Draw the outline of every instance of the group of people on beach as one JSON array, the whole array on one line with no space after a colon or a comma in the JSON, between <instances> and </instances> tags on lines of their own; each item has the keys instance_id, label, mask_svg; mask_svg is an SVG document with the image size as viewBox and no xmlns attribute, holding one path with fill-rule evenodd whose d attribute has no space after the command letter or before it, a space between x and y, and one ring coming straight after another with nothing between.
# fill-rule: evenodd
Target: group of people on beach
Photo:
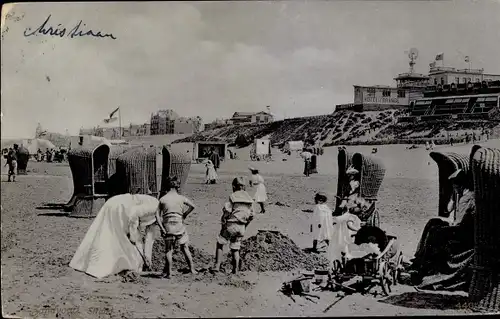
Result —
<instances>
[{"instance_id":1,"label":"group of people on beach","mask_svg":"<svg viewBox=\"0 0 500 319\"><path fill-rule=\"evenodd\" d=\"M474 242L474 214L475 210L473 186L470 179L463 170L459 169L449 176L449 180L453 187L453 193L446 209L448 216L430 219L424 229L416 251L406 270L410 276L413 284L423 289L440 290L453 290L460 289L465 290L471 279L471 275L466 266L472 263ZM346 198L336 198L342 202L338 205L339 211L333 212L327 204L327 195L322 192L317 193L314 198L315 202L314 217L311 227L313 234L313 251L319 252L321 245L326 246L328 258L333 268L334 263L343 259L359 258L371 254L379 254L382 249L376 245L371 243L355 245L355 236L364 225L363 214L371 207L371 203L363 198L360 194L360 172L351 166L346 172L349 179L349 193Z\"/></svg>"},{"instance_id":2,"label":"group of people on beach","mask_svg":"<svg viewBox=\"0 0 500 319\"><path fill-rule=\"evenodd\" d=\"M316 193L314 198L315 204L313 222L311 229L313 233L313 245L312 250L318 252L322 243L327 249L327 257L332 265L335 261L340 261L344 255L358 255L366 252L366 254L378 251L375 245L354 245L354 236L362 225L361 214L369 209L370 203L361 196L360 191L360 172L352 166L346 172L349 179L349 194L344 198L336 198L341 201L338 207L339 212L333 212L327 204L328 199L327 195L323 192Z\"/></svg>"},{"instance_id":3,"label":"group of people on beach","mask_svg":"<svg viewBox=\"0 0 500 319\"><path fill-rule=\"evenodd\" d=\"M176 176L170 176L167 181L166 193L159 200L150 195L134 194L126 194L114 196L104 204L70 263L71 267L97 277L102 277L125 270L141 271L144 265L144 270L152 270L152 253L155 234L154 226L158 227L165 244L165 266L161 277L168 278L172 275L173 251L179 246L184 255L191 273L196 274L192 255L189 248L189 237L185 224L185 220L196 208L194 202L179 193L180 182ZM260 205L260 213L265 213L265 204L267 196L264 180L257 169L250 167L252 174L248 185L244 177L237 177L232 180L232 192L222 208L221 227L216 243L215 261L211 271L218 272L222 263L224 246L230 246L233 262L232 273L237 273L240 266L240 258L239 253L243 237L248 226L255 217L255 204ZM115 230L113 217L106 218L107 215L119 216L120 211L128 220L127 235ZM247 185L254 186L256 191L253 197L246 190ZM109 265L117 265L111 268L99 265L99 260ZM111 256L116 256L116 260L110 260ZM96 231L101 228L106 230Z\"/></svg>"}]
</instances>

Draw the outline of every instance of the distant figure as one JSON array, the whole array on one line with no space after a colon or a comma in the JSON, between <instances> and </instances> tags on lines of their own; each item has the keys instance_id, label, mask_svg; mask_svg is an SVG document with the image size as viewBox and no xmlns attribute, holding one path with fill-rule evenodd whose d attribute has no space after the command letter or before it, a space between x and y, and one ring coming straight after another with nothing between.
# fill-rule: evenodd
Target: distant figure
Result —
<instances>
[{"instance_id":1,"label":"distant figure","mask_svg":"<svg viewBox=\"0 0 500 319\"><path fill-rule=\"evenodd\" d=\"M316 174L318 173L317 168L317 154L313 154L311 157L310 174Z\"/></svg>"},{"instance_id":2,"label":"distant figure","mask_svg":"<svg viewBox=\"0 0 500 319\"><path fill-rule=\"evenodd\" d=\"M260 213L265 213L265 203L267 200L267 191L265 186L263 177L260 175L258 170L252 167L249 167L250 172L251 171L252 175L250 181L250 186L254 186L256 190L254 197L255 202L259 204L261 209Z\"/></svg>"},{"instance_id":3,"label":"distant figure","mask_svg":"<svg viewBox=\"0 0 500 319\"><path fill-rule=\"evenodd\" d=\"M7 156L7 161L5 165L6 167L8 164L9 169L8 174L8 182L11 182L11 178L12 176L12 181L15 182L16 171L17 167L17 155L13 148L9 148L9 150Z\"/></svg>"},{"instance_id":4,"label":"distant figure","mask_svg":"<svg viewBox=\"0 0 500 319\"><path fill-rule=\"evenodd\" d=\"M311 162L312 154L308 149L304 148L302 154L301 152L301 156L304 160L304 175L308 177L309 177L310 173Z\"/></svg>"},{"instance_id":5,"label":"distant figure","mask_svg":"<svg viewBox=\"0 0 500 319\"><path fill-rule=\"evenodd\" d=\"M216 152L214 147L212 147L209 154L209 159L213 164L216 171L219 169L220 165L220 158L218 153Z\"/></svg>"},{"instance_id":6,"label":"distant figure","mask_svg":"<svg viewBox=\"0 0 500 319\"><path fill-rule=\"evenodd\" d=\"M48 148L46 151L46 161L48 162L52 162L52 153Z\"/></svg>"},{"instance_id":7,"label":"distant figure","mask_svg":"<svg viewBox=\"0 0 500 319\"><path fill-rule=\"evenodd\" d=\"M205 164L206 168L206 184L216 184L218 177L214 166L211 160L207 160Z\"/></svg>"}]
</instances>

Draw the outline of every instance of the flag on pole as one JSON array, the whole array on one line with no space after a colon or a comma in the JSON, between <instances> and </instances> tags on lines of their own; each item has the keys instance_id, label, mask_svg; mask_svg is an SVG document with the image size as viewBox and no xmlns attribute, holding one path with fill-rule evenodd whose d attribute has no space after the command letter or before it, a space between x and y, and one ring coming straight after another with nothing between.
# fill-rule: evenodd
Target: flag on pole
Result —
<instances>
[{"instance_id":1,"label":"flag on pole","mask_svg":"<svg viewBox=\"0 0 500 319\"><path fill-rule=\"evenodd\" d=\"M470 62L470 60L469 56L465 56L465 62L468 63Z\"/></svg>"},{"instance_id":2,"label":"flag on pole","mask_svg":"<svg viewBox=\"0 0 500 319\"><path fill-rule=\"evenodd\" d=\"M116 108L110 115L110 118L112 118L115 113L119 111L120 107Z\"/></svg>"},{"instance_id":3,"label":"flag on pole","mask_svg":"<svg viewBox=\"0 0 500 319\"><path fill-rule=\"evenodd\" d=\"M442 61L444 57L444 53L440 53L436 55L435 60L437 61L441 60Z\"/></svg>"},{"instance_id":4,"label":"flag on pole","mask_svg":"<svg viewBox=\"0 0 500 319\"><path fill-rule=\"evenodd\" d=\"M119 111L120 107L119 107L114 110L114 111L110 113L110 115L108 119L104 119L104 123L109 123L113 122L118 118L114 117L113 117L115 113Z\"/></svg>"},{"instance_id":5,"label":"flag on pole","mask_svg":"<svg viewBox=\"0 0 500 319\"><path fill-rule=\"evenodd\" d=\"M116 121L117 118L116 117L114 118L104 119L104 121L103 119L104 123L108 124L113 122Z\"/></svg>"}]
</instances>

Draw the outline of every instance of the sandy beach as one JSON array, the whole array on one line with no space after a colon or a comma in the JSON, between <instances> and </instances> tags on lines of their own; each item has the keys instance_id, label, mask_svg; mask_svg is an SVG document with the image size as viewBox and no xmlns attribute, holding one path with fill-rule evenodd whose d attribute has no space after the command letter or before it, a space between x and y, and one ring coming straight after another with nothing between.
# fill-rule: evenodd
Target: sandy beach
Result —
<instances>
[{"instance_id":1,"label":"sandy beach","mask_svg":"<svg viewBox=\"0 0 500 319\"><path fill-rule=\"evenodd\" d=\"M71 174L67 164L29 162L27 176L18 176L16 183L6 183L6 167L2 167L2 293L4 314L37 317L83 317L106 318L132 317L283 316L291 315L318 316L377 315L456 314L468 312L462 308L466 298L461 294L429 293L418 292L411 287L402 285L395 286L390 297L354 294L342 300L326 313L322 311L336 299L336 292L322 292L317 304L298 297L295 302L278 292L283 281L293 278L300 271L275 273L244 272L238 276L201 274L195 276L178 274L171 280L143 278L135 282L124 282L118 275L99 280L69 268L68 264L93 220L69 218L58 211L36 209L46 203L65 203L72 194ZM249 162L246 149L238 150L240 160L224 161L219 172L220 184L204 185L204 166L193 163L184 194L194 200L198 208L186 221L192 245L213 256L219 224L221 206L230 193L230 180L237 175L248 176L248 165L257 167L265 179L269 197L267 214L258 214L256 221L250 225L247 236L255 235L259 229L276 229L289 237L301 248L311 247L311 238L309 229L311 214L303 211L312 208L314 192L321 190L334 197L337 185L337 147L330 147L319 159L319 174L307 178L302 175L302 162L298 156L286 156L273 149L274 162ZM388 168L379 196L381 227L389 234L397 236L405 256L411 257L426 221L437 214L437 167L424 148L409 150L403 145L378 147L377 155ZM472 144L452 147L437 147L436 151L453 151L468 154ZM352 150L369 153L372 147L353 147ZM485 146L500 147L500 140L486 142ZM331 197L328 204L335 205Z\"/></svg>"}]
</instances>

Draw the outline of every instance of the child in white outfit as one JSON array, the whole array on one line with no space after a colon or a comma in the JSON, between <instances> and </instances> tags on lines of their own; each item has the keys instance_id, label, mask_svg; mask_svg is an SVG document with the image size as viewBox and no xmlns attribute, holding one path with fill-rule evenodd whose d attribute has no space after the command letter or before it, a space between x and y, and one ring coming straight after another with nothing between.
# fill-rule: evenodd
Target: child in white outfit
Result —
<instances>
[{"instance_id":1,"label":"child in white outfit","mask_svg":"<svg viewBox=\"0 0 500 319\"><path fill-rule=\"evenodd\" d=\"M249 168L252 173L252 175L250 181L250 186L254 186L256 190L254 197L255 202L259 204L261 209L260 213L265 213L265 207L264 205L267 200L267 193L263 177L260 175L258 170L252 167Z\"/></svg>"}]
</instances>

